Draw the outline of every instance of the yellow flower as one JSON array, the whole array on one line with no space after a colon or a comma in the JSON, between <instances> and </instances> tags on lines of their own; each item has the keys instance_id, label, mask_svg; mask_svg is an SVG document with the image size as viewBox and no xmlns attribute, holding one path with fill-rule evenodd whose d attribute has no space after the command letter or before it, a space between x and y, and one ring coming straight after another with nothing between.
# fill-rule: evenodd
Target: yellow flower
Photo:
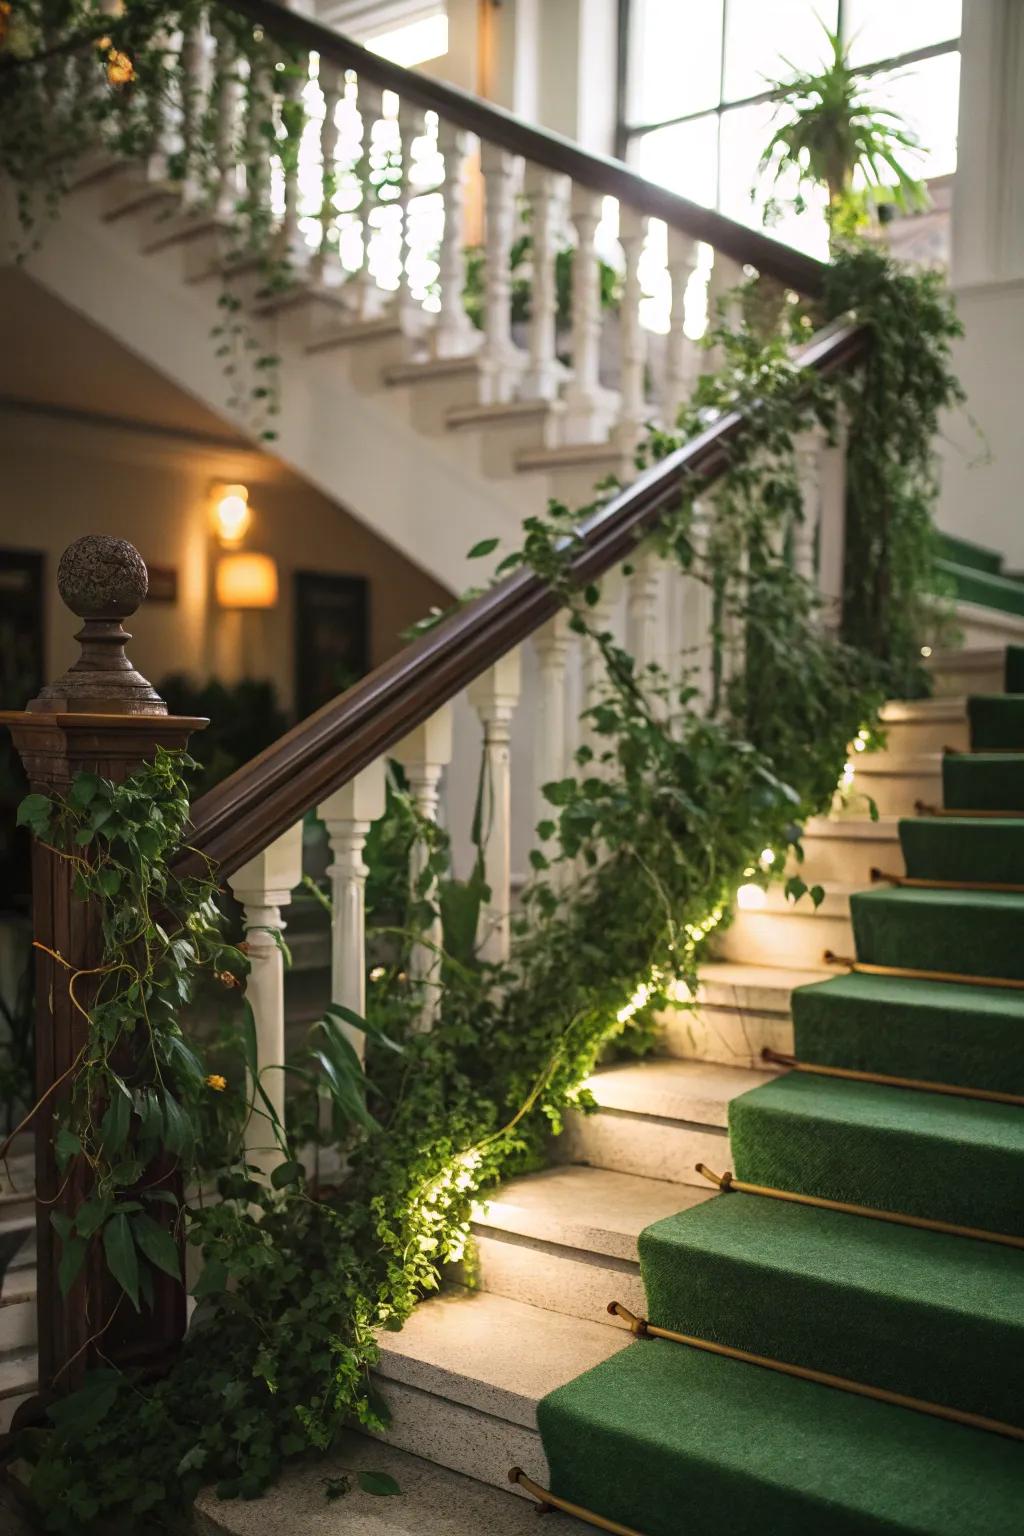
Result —
<instances>
[{"instance_id":1,"label":"yellow flower","mask_svg":"<svg viewBox=\"0 0 1024 1536\"><path fill-rule=\"evenodd\" d=\"M222 1092L226 1090L227 1086L227 1081L222 1075L216 1074L211 1074L206 1077L205 1081L207 1086L216 1092Z\"/></svg>"}]
</instances>

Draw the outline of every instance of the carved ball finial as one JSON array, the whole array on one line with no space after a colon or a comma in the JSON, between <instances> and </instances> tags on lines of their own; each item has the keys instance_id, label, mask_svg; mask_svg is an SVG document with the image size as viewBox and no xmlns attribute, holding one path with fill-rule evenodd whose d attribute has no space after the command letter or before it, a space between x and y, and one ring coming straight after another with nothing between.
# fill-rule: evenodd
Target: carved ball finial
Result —
<instances>
[{"instance_id":1,"label":"carved ball finial","mask_svg":"<svg viewBox=\"0 0 1024 1536\"><path fill-rule=\"evenodd\" d=\"M68 608L86 622L76 636L82 647L81 655L62 677L47 686L28 706L29 711L139 715L167 714L166 704L142 675L136 671L124 651L131 637L120 622L138 608L148 592L148 574L143 559L130 541L101 535L86 535L74 541L61 555L57 578L59 594Z\"/></svg>"},{"instance_id":2,"label":"carved ball finial","mask_svg":"<svg viewBox=\"0 0 1024 1536\"><path fill-rule=\"evenodd\" d=\"M127 540L101 535L84 535L66 548L58 563L57 583L61 598L71 611L82 618L124 618L136 611L148 593L148 574L144 561L135 547Z\"/></svg>"}]
</instances>

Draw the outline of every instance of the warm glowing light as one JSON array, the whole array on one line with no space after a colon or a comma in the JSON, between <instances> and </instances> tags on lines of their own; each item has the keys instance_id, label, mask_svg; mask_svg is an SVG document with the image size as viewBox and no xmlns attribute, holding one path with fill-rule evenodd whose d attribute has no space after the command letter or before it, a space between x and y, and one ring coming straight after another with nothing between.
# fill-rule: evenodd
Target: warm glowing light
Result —
<instances>
[{"instance_id":1,"label":"warm glowing light","mask_svg":"<svg viewBox=\"0 0 1024 1536\"><path fill-rule=\"evenodd\" d=\"M767 902L767 892L760 886L749 882L739 888L737 894L737 905L742 910L751 911L763 909Z\"/></svg>"},{"instance_id":2,"label":"warm glowing light","mask_svg":"<svg viewBox=\"0 0 1024 1536\"><path fill-rule=\"evenodd\" d=\"M238 553L220 557L216 569L216 595L218 604L223 608L244 609L266 609L274 607L278 600L278 574L276 562L267 555L252 553Z\"/></svg>"},{"instance_id":3,"label":"warm glowing light","mask_svg":"<svg viewBox=\"0 0 1024 1536\"><path fill-rule=\"evenodd\" d=\"M762 850L759 861L763 867L768 868L772 866L776 859L775 851L771 848L766 847Z\"/></svg>"},{"instance_id":4,"label":"warm glowing light","mask_svg":"<svg viewBox=\"0 0 1024 1536\"><path fill-rule=\"evenodd\" d=\"M866 742L862 739L858 737L853 743L853 749L857 752L864 752L866 749Z\"/></svg>"},{"instance_id":5,"label":"warm glowing light","mask_svg":"<svg viewBox=\"0 0 1024 1536\"><path fill-rule=\"evenodd\" d=\"M250 525L251 514L248 502L248 488L240 484L218 484L213 487L212 500L215 531L220 542L227 547L237 546L243 539Z\"/></svg>"},{"instance_id":6,"label":"warm glowing light","mask_svg":"<svg viewBox=\"0 0 1024 1536\"><path fill-rule=\"evenodd\" d=\"M932 655L932 647L924 644L920 649L920 653L922 657L927 658Z\"/></svg>"}]
</instances>

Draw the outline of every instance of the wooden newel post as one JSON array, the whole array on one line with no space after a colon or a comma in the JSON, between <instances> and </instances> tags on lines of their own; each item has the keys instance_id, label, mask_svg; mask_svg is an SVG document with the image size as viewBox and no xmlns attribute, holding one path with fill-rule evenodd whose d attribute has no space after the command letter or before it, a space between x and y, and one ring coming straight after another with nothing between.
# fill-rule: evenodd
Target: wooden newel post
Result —
<instances>
[{"instance_id":1,"label":"wooden newel post","mask_svg":"<svg viewBox=\"0 0 1024 1536\"><path fill-rule=\"evenodd\" d=\"M83 653L63 677L45 687L23 712L2 712L0 721L9 728L35 793L65 793L78 773L87 771L121 782L159 748L181 749L206 720L169 716L165 703L124 654L129 635L120 622L136 610L146 595L149 580L144 562L130 542L101 536L84 536L67 548L58 567L58 588L65 605L85 621L77 636ZM86 1171L59 1179L53 1149L54 1111L68 1095L68 1082L49 1092L72 1065L87 1035L87 1022L69 996L67 969L36 947L35 1085L37 1101L50 1094L35 1118L38 1279L39 1387L41 1395L67 1392L80 1384L86 1368L99 1358L93 1338L103 1328L100 1345L104 1359L126 1365L154 1364L180 1342L186 1325L184 1286L161 1274L156 1282L154 1309L137 1315L127 1303L114 1310L120 1293L96 1251L65 1299L56 1280L60 1245L50 1217L55 1212L73 1215L82 1198ZM72 897L72 868L69 861L36 840L32 852L33 937L76 970L97 964L103 950L98 906ZM87 988L78 986L79 997L88 1002Z\"/></svg>"}]
</instances>

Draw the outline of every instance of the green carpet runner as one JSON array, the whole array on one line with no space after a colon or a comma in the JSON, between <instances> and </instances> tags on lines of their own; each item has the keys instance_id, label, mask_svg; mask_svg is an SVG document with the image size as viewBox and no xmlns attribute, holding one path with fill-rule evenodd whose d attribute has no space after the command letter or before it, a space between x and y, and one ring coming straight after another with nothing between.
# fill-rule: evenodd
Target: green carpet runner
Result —
<instances>
[{"instance_id":1,"label":"green carpet runner","mask_svg":"<svg viewBox=\"0 0 1024 1536\"><path fill-rule=\"evenodd\" d=\"M555 1494L648 1536L969 1536L1018 1536L1024 1529L1024 1444L663 1340L642 1339L542 1401L539 1420ZM640 1260L653 1325L1008 1423L1024 1426L1024 1252L996 1244L733 1191L659 1222L640 1235ZM736 1099L729 1108L735 1178L749 1183L1008 1234L1024 1235L1024 1107L802 1073L789 1073ZM793 993L795 1055L803 1061L1024 1095L1024 990L846 973ZM1020 812L1006 817L922 816L899 826L908 875L927 880L1024 885L1024 648L1010 648L1005 694L970 700L971 752L945 755L943 778L947 809ZM884 887L857 894L850 903L859 962L1008 980L1024 978L1024 894Z\"/></svg>"}]
</instances>

